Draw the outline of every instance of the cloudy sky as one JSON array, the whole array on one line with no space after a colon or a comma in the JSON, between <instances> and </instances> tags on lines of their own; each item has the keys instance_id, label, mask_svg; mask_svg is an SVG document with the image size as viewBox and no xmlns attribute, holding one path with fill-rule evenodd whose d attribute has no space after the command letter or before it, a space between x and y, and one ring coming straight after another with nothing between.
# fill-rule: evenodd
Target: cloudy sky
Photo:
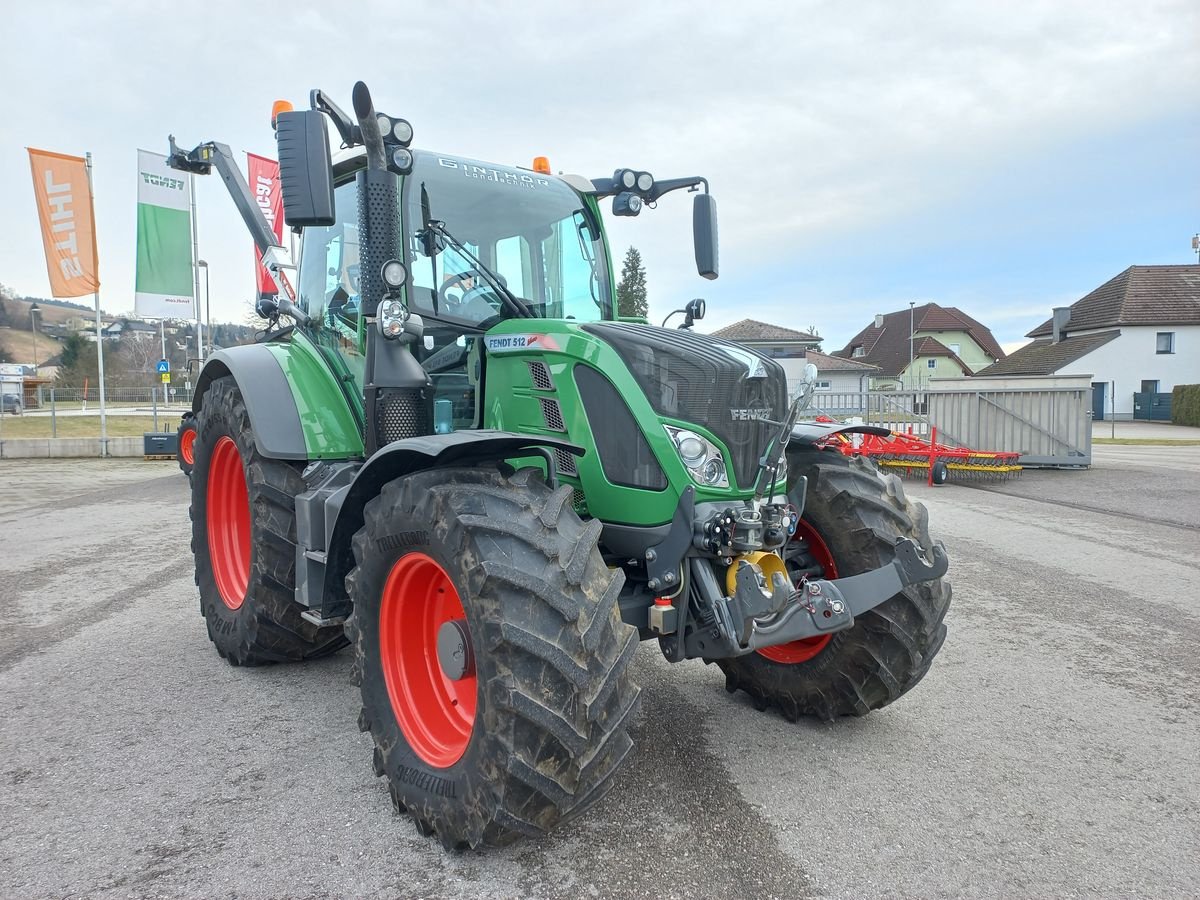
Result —
<instances>
[{"instance_id":1,"label":"cloudy sky","mask_svg":"<svg viewBox=\"0 0 1200 900\"><path fill-rule=\"evenodd\" d=\"M1056 305L1072 302L1130 264L1195 262L1189 239L1200 227L1200 6L1192 0L977 2L604 3L207 3L184 6L43 2L7 5L0 81L7 89L0 144L0 280L22 294L46 295L48 287L24 146L94 156L103 304L111 312L132 308L135 217L135 148L165 151L168 132L189 146L207 139L273 156L269 109L277 96L304 105L309 87L322 87L349 108L349 88L360 77L370 85L380 109L412 120L418 146L515 165L546 154L556 169L600 177L628 164L664 176L703 174L709 178L721 212L722 278L706 283L693 273L688 198L669 197L638 219L609 221L616 254L634 242L644 254L655 320L696 295L709 299L709 328L748 316L801 329L814 324L834 350L878 313L929 300L962 307L1013 346ZM200 254L211 263L213 319L241 321L253 288L249 239L215 176L198 186Z\"/></svg>"}]
</instances>

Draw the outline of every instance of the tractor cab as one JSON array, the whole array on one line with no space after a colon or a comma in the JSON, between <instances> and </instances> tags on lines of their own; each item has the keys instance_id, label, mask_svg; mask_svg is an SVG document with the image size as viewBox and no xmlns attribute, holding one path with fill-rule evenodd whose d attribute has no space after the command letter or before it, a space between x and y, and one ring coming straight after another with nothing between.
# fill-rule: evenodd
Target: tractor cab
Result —
<instances>
[{"instance_id":1,"label":"tractor cab","mask_svg":"<svg viewBox=\"0 0 1200 900\"><path fill-rule=\"evenodd\" d=\"M496 324L527 312L529 317L585 323L613 318L612 272L597 203L561 178L546 173L479 162L431 152L413 151L413 167L401 181L402 258L408 273L407 306L423 320L423 335L408 348L431 380L434 402L449 401L454 429L475 427L479 416L476 402L478 379L469 373L481 366L479 338ZM333 162L337 178L334 189L333 224L307 227L302 233L297 304L309 319L308 329L316 342L342 366L361 392L369 332L362 317L362 289L356 172L366 165L362 148L337 154Z\"/></svg>"}]
</instances>

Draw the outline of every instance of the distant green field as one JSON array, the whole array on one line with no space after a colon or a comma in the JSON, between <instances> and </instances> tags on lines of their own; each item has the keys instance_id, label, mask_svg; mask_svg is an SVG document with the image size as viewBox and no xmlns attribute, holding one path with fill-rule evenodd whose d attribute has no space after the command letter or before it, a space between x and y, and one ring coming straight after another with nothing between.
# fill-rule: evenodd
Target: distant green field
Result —
<instances>
[{"instance_id":1,"label":"distant green field","mask_svg":"<svg viewBox=\"0 0 1200 900\"><path fill-rule=\"evenodd\" d=\"M0 426L0 437L7 439L28 438L51 438L51 419L47 417L19 416L5 415ZM107 420L107 434L111 437L138 436L154 430L154 418L147 416L132 416L108 415ZM65 438L100 437L100 420L98 416L83 416L59 417L55 436ZM179 423L180 415L176 412L169 415L160 415L158 421L160 431L174 431Z\"/></svg>"}]
</instances>

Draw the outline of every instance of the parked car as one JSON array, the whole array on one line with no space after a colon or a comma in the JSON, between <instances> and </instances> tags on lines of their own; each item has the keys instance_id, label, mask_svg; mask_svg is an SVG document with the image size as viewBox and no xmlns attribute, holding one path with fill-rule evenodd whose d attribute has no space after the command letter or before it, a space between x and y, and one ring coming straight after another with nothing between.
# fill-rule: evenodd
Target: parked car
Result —
<instances>
[{"instance_id":1,"label":"parked car","mask_svg":"<svg viewBox=\"0 0 1200 900\"><path fill-rule=\"evenodd\" d=\"M14 394L4 394L2 400L2 406L0 406L0 412L19 415L23 412L21 400L19 396Z\"/></svg>"}]
</instances>

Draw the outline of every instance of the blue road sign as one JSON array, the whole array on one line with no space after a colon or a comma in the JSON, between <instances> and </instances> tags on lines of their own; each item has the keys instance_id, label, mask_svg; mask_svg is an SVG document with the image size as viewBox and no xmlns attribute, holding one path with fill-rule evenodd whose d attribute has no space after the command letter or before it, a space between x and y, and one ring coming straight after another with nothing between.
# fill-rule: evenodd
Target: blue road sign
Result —
<instances>
[{"instance_id":1,"label":"blue road sign","mask_svg":"<svg viewBox=\"0 0 1200 900\"><path fill-rule=\"evenodd\" d=\"M156 365L156 369L159 374L168 374L170 370L169 360L165 359L160 359Z\"/></svg>"}]
</instances>

